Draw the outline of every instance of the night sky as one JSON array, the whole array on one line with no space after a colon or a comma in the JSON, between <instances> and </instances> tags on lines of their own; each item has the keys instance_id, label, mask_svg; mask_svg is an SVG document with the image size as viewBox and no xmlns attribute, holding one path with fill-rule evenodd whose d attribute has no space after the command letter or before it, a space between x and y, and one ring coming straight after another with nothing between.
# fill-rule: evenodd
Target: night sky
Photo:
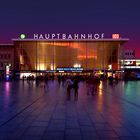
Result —
<instances>
[{"instance_id":1,"label":"night sky","mask_svg":"<svg viewBox=\"0 0 140 140\"><path fill-rule=\"evenodd\" d=\"M140 42L139 38L140 32L140 0L2 0L0 3L0 43L11 43L11 38L17 38L20 33L25 33L29 36L34 33L94 33L96 32L101 33L105 33L105 38L111 38L111 33L120 33L122 38L130 38L130 41L125 45L126 49L131 49L136 50L136 56L140 58Z\"/></svg>"}]
</instances>

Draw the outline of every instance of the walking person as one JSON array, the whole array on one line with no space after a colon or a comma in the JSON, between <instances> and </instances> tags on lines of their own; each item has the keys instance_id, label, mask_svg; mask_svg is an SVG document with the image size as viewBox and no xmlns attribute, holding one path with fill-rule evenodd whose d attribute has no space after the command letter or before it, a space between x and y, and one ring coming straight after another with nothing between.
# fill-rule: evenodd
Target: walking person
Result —
<instances>
[{"instance_id":1,"label":"walking person","mask_svg":"<svg viewBox=\"0 0 140 140\"><path fill-rule=\"evenodd\" d=\"M74 87L75 100L79 99L78 98L78 94L79 84L78 86L79 82L78 78L75 78L74 80L73 89Z\"/></svg>"},{"instance_id":2,"label":"walking person","mask_svg":"<svg viewBox=\"0 0 140 140\"><path fill-rule=\"evenodd\" d=\"M71 79L70 78L66 80L67 92L67 99L70 100L70 93L73 86L73 83Z\"/></svg>"},{"instance_id":3,"label":"walking person","mask_svg":"<svg viewBox=\"0 0 140 140\"><path fill-rule=\"evenodd\" d=\"M58 78L58 82L60 87L61 81L61 76L59 74Z\"/></svg>"},{"instance_id":4,"label":"walking person","mask_svg":"<svg viewBox=\"0 0 140 140\"><path fill-rule=\"evenodd\" d=\"M46 87L48 90L48 75L45 75L44 80L44 89Z\"/></svg>"}]
</instances>

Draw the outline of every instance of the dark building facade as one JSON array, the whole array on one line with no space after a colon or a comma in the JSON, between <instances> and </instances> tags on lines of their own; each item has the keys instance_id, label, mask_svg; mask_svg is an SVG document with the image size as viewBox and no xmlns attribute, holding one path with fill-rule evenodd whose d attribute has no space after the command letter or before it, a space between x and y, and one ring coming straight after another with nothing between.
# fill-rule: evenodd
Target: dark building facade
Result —
<instances>
[{"instance_id":1,"label":"dark building facade","mask_svg":"<svg viewBox=\"0 0 140 140\"><path fill-rule=\"evenodd\" d=\"M4 77L6 72L6 66L9 66L11 71L15 70L14 69L14 45L12 44L0 44L0 79Z\"/></svg>"}]
</instances>

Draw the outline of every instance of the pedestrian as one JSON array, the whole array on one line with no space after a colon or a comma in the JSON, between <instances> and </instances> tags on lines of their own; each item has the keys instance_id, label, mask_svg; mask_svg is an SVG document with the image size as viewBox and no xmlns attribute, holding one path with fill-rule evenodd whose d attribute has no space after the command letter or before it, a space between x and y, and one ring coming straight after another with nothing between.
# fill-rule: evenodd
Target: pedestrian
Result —
<instances>
[{"instance_id":1,"label":"pedestrian","mask_svg":"<svg viewBox=\"0 0 140 140\"><path fill-rule=\"evenodd\" d=\"M75 100L79 99L78 98L78 94L79 84L78 86L79 82L78 78L75 78L74 80L73 89L74 87Z\"/></svg>"},{"instance_id":2,"label":"pedestrian","mask_svg":"<svg viewBox=\"0 0 140 140\"><path fill-rule=\"evenodd\" d=\"M67 93L67 99L70 100L70 93L73 86L73 83L71 79L70 78L66 80Z\"/></svg>"},{"instance_id":3,"label":"pedestrian","mask_svg":"<svg viewBox=\"0 0 140 140\"><path fill-rule=\"evenodd\" d=\"M58 78L58 82L60 87L61 81L61 76L59 74Z\"/></svg>"},{"instance_id":4,"label":"pedestrian","mask_svg":"<svg viewBox=\"0 0 140 140\"><path fill-rule=\"evenodd\" d=\"M48 90L48 75L45 75L44 80L45 88L46 86Z\"/></svg>"}]
</instances>

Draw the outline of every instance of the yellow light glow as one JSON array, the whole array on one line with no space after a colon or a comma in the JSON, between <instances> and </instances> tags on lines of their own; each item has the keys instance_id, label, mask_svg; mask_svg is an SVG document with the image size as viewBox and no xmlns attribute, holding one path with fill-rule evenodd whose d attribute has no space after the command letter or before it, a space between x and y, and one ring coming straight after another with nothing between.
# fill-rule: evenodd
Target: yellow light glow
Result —
<instances>
[{"instance_id":1,"label":"yellow light glow","mask_svg":"<svg viewBox=\"0 0 140 140\"><path fill-rule=\"evenodd\" d=\"M37 65L37 70L46 70L44 63L41 63Z\"/></svg>"},{"instance_id":2,"label":"yellow light glow","mask_svg":"<svg viewBox=\"0 0 140 140\"><path fill-rule=\"evenodd\" d=\"M24 60L22 55L20 55L20 64L24 64Z\"/></svg>"},{"instance_id":3,"label":"yellow light glow","mask_svg":"<svg viewBox=\"0 0 140 140\"><path fill-rule=\"evenodd\" d=\"M107 75L108 77L112 76L112 72L108 72Z\"/></svg>"},{"instance_id":4,"label":"yellow light glow","mask_svg":"<svg viewBox=\"0 0 140 140\"><path fill-rule=\"evenodd\" d=\"M74 67L81 67L81 64L74 64Z\"/></svg>"},{"instance_id":5,"label":"yellow light glow","mask_svg":"<svg viewBox=\"0 0 140 140\"><path fill-rule=\"evenodd\" d=\"M108 70L112 70L112 65L110 65L112 64L108 65Z\"/></svg>"},{"instance_id":6,"label":"yellow light glow","mask_svg":"<svg viewBox=\"0 0 140 140\"><path fill-rule=\"evenodd\" d=\"M91 55L90 56L88 55L89 56L83 55L79 55L78 58L81 59L86 59L87 58L88 59L93 58L97 59L97 56Z\"/></svg>"},{"instance_id":7,"label":"yellow light glow","mask_svg":"<svg viewBox=\"0 0 140 140\"><path fill-rule=\"evenodd\" d=\"M55 70L56 68L56 66L52 64L51 63L50 68L51 70Z\"/></svg>"},{"instance_id":8,"label":"yellow light glow","mask_svg":"<svg viewBox=\"0 0 140 140\"><path fill-rule=\"evenodd\" d=\"M103 82L101 80L99 87L99 95L102 95L103 93Z\"/></svg>"},{"instance_id":9,"label":"yellow light glow","mask_svg":"<svg viewBox=\"0 0 140 140\"><path fill-rule=\"evenodd\" d=\"M95 73L95 77L96 75L97 77L105 73L101 72L103 71L98 71Z\"/></svg>"}]
</instances>

